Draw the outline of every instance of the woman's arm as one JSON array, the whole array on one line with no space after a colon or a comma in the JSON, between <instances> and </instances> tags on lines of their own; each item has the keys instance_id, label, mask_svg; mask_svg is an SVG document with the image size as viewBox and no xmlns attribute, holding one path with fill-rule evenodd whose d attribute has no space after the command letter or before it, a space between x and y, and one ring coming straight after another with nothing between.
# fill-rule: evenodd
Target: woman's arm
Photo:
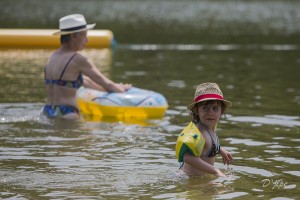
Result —
<instances>
[{"instance_id":1,"label":"woman's arm","mask_svg":"<svg viewBox=\"0 0 300 200\"><path fill-rule=\"evenodd\" d=\"M107 92L107 90L92 80L88 77L87 76L83 76L83 86L85 86L85 87L101 91L106 92Z\"/></svg>"},{"instance_id":2,"label":"woman's arm","mask_svg":"<svg viewBox=\"0 0 300 200\"><path fill-rule=\"evenodd\" d=\"M199 170L201 170L207 173L213 174L217 176L224 177L226 177L220 170L211 165L200 158L192 155L188 152L187 151L184 155L184 162L185 162L195 168Z\"/></svg>"},{"instance_id":3,"label":"woman's arm","mask_svg":"<svg viewBox=\"0 0 300 200\"><path fill-rule=\"evenodd\" d=\"M91 81L87 80L87 85L89 85L94 88L98 88L99 87L105 89L104 91L113 92L124 92L132 86L129 84L119 84L115 83L102 74L96 67L94 64L81 55L80 54L74 58L76 65L81 72L85 75L90 78ZM99 85L100 86L95 86L95 83Z\"/></svg>"}]
</instances>

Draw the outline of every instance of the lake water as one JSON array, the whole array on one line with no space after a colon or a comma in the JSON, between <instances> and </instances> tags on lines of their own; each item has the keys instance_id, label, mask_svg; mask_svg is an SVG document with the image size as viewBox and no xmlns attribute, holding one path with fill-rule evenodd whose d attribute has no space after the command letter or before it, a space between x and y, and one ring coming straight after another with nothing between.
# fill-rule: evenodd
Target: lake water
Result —
<instances>
[{"instance_id":1,"label":"lake water","mask_svg":"<svg viewBox=\"0 0 300 200\"><path fill-rule=\"evenodd\" d=\"M186 1L156 0L101 1L91 0L86 3L79 1L45 1L41 5L38 0L19 1L10 1L2 0L0 4L1 9L0 20L3 28L56 28L58 16L76 12L86 13L88 21L97 22L98 28L108 28L114 32L118 45L113 49L86 49L82 53L89 57L105 75L118 82L128 82L137 87L153 90L164 94L170 104L164 118L154 120L117 122L81 120L80 122L52 121L40 116L45 96L43 81L43 67L53 49L0 49L0 199L200 199L299 199L300 161L300 83L299 79L300 63L299 21L300 17L299 1ZM215 165L229 176L225 178L202 177L189 177L179 172L175 154L175 145L178 134L191 120L185 106L192 102L196 85L209 81L218 83L227 99L233 102L233 106L219 124L217 130L222 146L234 155L234 165L224 166L219 156Z\"/></svg>"}]
</instances>

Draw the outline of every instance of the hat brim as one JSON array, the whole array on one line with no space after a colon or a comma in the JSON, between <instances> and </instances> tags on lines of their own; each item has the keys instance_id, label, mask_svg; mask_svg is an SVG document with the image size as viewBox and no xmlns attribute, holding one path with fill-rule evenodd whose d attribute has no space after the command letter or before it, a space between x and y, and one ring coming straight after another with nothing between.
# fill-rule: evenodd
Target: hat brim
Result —
<instances>
[{"instance_id":1,"label":"hat brim","mask_svg":"<svg viewBox=\"0 0 300 200\"><path fill-rule=\"evenodd\" d=\"M85 25L87 26L85 28L71 31L60 31L62 30L53 33L53 35L65 35L74 33L79 32L81 32L87 30L93 29L95 27L96 23L92 24Z\"/></svg>"},{"instance_id":2,"label":"hat brim","mask_svg":"<svg viewBox=\"0 0 300 200\"><path fill-rule=\"evenodd\" d=\"M232 103L230 101L217 99L218 98L205 98L207 99L203 99L188 105L187 108L187 109L192 110L192 109L195 105L196 104L200 102L211 100L215 100L224 102L226 106L225 110L226 109L227 109L231 107L232 105Z\"/></svg>"}]
</instances>

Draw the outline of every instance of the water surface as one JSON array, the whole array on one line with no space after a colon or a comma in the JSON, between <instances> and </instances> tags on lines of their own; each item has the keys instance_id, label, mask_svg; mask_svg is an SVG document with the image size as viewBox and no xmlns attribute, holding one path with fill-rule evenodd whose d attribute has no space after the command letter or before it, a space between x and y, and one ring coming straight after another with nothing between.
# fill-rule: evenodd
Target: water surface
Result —
<instances>
[{"instance_id":1,"label":"water surface","mask_svg":"<svg viewBox=\"0 0 300 200\"><path fill-rule=\"evenodd\" d=\"M29 28L56 28L57 17L75 11L86 13L88 19L113 30L116 38L119 43L115 49L86 49L82 53L89 57L105 75L117 82L128 82L137 87L153 90L162 93L168 99L169 108L162 119L149 120L113 121L109 120L95 121L84 119L75 123L60 120L52 121L39 115L45 99L43 80L43 68L53 49L0 49L0 198L6 199L199 199L199 195L205 199L285 199L297 199L300 193L299 189L300 109L299 70L300 61L298 1L184 1L139 1L135 0L121 1L87 1L84 7L81 1L44 1L43 7L37 0L20 1L16 0L16 4L3 0L0 4L7 3L2 9L0 20L4 27ZM191 119L185 107L192 102L196 85L206 81L218 82L226 98L233 102L233 106L219 124L217 130L222 146L234 155L234 165L224 166L219 156L215 165L229 176L225 178L203 177L188 177L180 172L175 157L175 143L178 135Z\"/></svg>"}]
</instances>

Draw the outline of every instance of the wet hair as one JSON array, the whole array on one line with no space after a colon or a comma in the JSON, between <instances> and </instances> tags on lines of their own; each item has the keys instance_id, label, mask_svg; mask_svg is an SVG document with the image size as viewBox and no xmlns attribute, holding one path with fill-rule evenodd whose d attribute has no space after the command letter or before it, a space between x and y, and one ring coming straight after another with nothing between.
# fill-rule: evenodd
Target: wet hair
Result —
<instances>
[{"instance_id":1,"label":"wet hair","mask_svg":"<svg viewBox=\"0 0 300 200\"><path fill-rule=\"evenodd\" d=\"M76 35L77 35L81 32L76 32L74 33L63 35L60 36L60 40L61 44L65 43L69 43L71 39L71 35L73 34Z\"/></svg>"},{"instance_id":2,"label":"wet hair","mask_svg":"<svg viewBox=\"0 0 300 200\"><path fill-rule=\"evenodd\" d=\"M61 44L65 43L69 43L69 42L71 38L71 34L66 34L68 35L61 35L60 38L60 42Z\"/></svg>"},{"instance_id":3,"label":"wet hair","mask_svg":"<svg viewBox=\"0 0 300 200\"><path fill-rule=\"evenodd\" d=\"M224 115L226 118L225 113L226 105L223 101L213 100L208 100L206 101L200 102L194 105L194 107L192 108L190 113L192 122L196 123L200 122L200 120L199 116L196 112L197 108L200 106L206 105L210 105L216 103L218 103L221 107L221 114L225 114Z\"/></svg>"}]
</instances>

